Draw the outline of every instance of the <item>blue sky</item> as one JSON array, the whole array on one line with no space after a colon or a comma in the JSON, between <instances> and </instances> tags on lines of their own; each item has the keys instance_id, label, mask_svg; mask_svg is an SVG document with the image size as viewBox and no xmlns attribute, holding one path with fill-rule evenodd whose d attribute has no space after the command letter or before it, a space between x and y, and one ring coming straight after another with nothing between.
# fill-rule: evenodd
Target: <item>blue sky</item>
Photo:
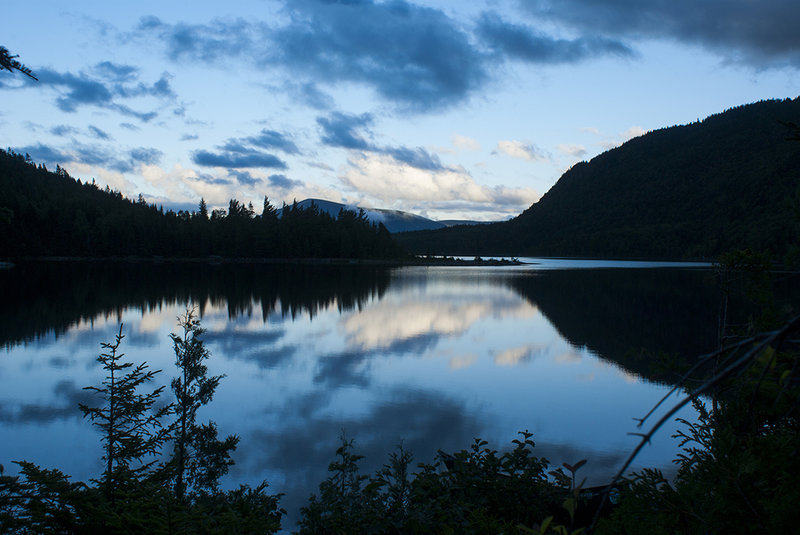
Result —
<instances>
[{"instance_id":1,"label":"blue sky","mask_svg":"<svg viewBox=\"0 0 800 535\"><path fill-rule=\"evenodd\" d=\"M465 218L494 221L516 215L543 195L566 169L646 131L695 121L731 107L763 99L797 97L800 92L800 3L795 0L570 0L446 1L306 0L75 2L29 0L5 6L0 26L0 42L36 73L38 83L18 74L0 73L0 146L25 153L52 169L59 163L74 176L173 208L194 208L203 196L211 207L225 207L231 197L260 207L265 194L276 204L314 197L372 207L406 210L436 219Z\"/></svg>"}]
</instances>

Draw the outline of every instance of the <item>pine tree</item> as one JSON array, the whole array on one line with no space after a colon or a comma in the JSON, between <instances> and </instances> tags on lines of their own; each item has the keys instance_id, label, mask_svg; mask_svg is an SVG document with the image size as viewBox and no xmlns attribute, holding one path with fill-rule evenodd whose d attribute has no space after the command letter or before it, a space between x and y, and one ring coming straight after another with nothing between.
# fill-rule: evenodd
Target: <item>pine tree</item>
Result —
<instances>
[{"instance_id":1,"label":"pine tree","mask_svg":"<svg viewBox=\"0 0 800 535\"><path fill-rule=\"evenodd\" d=\"M277 211L275 207L271 203L266 195L264 197L263 208L262 212L261 217L264 222L277 220Z\"/></svg>"},{"instance_id":2,"label":"pine tree","mask_svg":"<svg viewBox=\"0 0 800 535\"><path fill-rule=\"evenodd\" d=\"M175 495L180 500L184 500L187 490L211 491L216 490L219 480L233 463L229 455L235 448L239 439L234 434L219 441L216 424L211 421L205 424L197 424L197 412L200 407L209 403L220 381L224 376L207 376L207 368L203 363L210 355L200 337L205 331L201 326L194 309L189 309L177 319L183 335L171 334L179 376L173 379L171 385L176 397L174 443Z\"/></svg>"},{"instance_id":3,"label":"pine tree","mask_svg":"<svg viewBox=\"0 0 800 535\"><path fill-rule=\"evenodd\" d=\"M19 55L11 55L7 48L0 46L0 68L9 71L9 72L18 71L33 79L39 81L29 68L15 59Z\"/></svg>"},{"instance_id":4,"label":"pine tree","mask_svg":"<svg viewBox=\"0 0 800 535\"><path fill-rule=\"evenodd\" d=\"M203 197L201 200L199 204L199 216L203 219L207 221L209 217L208 212L207 205Z\"/></svg>"},{"instance_id":5,"label":"pine tree","mask_svg":"<svg viewBox=\"0 0 800 535\"><path fill-rule=\"evenodd\" d=\"M140 392L141 387L152 380L160 370L149 370L147 363L135 364L123 361L124 353L118 352L124 336L122 323L113 343L102 342L101 346L105 351L97 359L102 365L107 374L100 387L90 386L83 388L99 394L104 403L99 407L79 406L85 417L89 418L103 433L102 440L106 465L100 484L104 487L106 496L113 505L121 480L131 477L137 478L147 471L155 461L144 462L144 458L156 456L167 437L167 431L161 426L161 419L171 410L171 406L165 406L153 411L154 406L164 387L159 387L149 392Z\"/></svg>"}]
</instances>

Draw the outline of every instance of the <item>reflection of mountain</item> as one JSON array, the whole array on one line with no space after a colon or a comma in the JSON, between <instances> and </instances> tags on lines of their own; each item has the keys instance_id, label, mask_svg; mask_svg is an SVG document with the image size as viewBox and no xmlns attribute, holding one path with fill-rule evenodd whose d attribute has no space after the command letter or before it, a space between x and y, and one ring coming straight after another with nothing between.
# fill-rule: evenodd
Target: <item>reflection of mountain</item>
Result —
<instances>
[{"instance_id":1,"label":"reflection of mountain","mask_svg":"<svg viewBox=\"0 0 800 535\"><path fill-rule=\"evenodd\" d=\"M522 295L536 305L562 335L572 344L587 347L603 358L618 363L630 371L652 379L667 379L653 369L653 357L661 352L686 359L715 349L720 296L711 272L695 270L663 270L589 269L562 271L544 271L528 276L514 278L510 284Z\"/></svg>"},{"instance_id":2,"label":"reflection of mountain","mask_svg":"<svg viewBox=\"0 0 800 535\"><path fill-rule=\"evenodd\" d=\"M145 264L141 263L63 262L26 264L0 271L0 294L3 298L0 308L0 346L7 346L43 335L52 330L59 334L80 320L90 320L100 314L115 314L129 307L138 307L145 310L159 307L163 303L204 302L225 303L232 318L250 310L253 302L261 303L265 320L273 312L291 316L305 312L315 315L318 310L333 305L344 311L363 305L371 296L381 296L388 286L390 274L385 268L365 266L238 264L211 265L196 263Z\"/></svg>"}]
</instances>

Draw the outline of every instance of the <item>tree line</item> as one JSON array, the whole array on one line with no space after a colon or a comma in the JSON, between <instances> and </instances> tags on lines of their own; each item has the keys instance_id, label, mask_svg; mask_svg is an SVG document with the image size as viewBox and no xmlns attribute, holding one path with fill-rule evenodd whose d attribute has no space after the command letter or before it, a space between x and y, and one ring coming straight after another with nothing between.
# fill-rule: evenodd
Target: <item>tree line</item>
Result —
<instances>
[{"instance_id":1,"label":"tree line","mask_svg":"<svg viewBox=\"0 0 800 535\"><path fill-rule=\"evenodd\" d=\"M295 203L283 206L280 213L265 195L260 214L250 205L231 198L227 209L209 209L202 198L196 211L170 210L147 202L141 194L134 200L127 199L119 191L98 187L94 181L75 180L59 164L53 173L42 164L36 164L26 155L0 149L0 258L43 257L88 257L93 258L130 257L201 258L212 256L231 258L331 258L380 259L401 258L404 254L383 225L371 223L364 212L341 210L336 218L320 210L314 205L304 209Z\"/></svg>"},{"instance_id":2,"label":"tree line","mask_svg":"<svg viewBox=\"0 0 800 535\"><path fill-rule=\"evenodd\" d=\"M780 100L769 100L732 108L698 122L656 130L633 139L588 161L574 164L540 200L511 221L478 226L458 226L440 230L403 233L395 237L415 254L549 256L613 258L713 259L729 250L749 248L754 251L769 251L774 259L799 256L795 241L800 229L796 216L800 202L800 144L797 124L800 120L800 98Z\"/></svg>"}]
</instances>

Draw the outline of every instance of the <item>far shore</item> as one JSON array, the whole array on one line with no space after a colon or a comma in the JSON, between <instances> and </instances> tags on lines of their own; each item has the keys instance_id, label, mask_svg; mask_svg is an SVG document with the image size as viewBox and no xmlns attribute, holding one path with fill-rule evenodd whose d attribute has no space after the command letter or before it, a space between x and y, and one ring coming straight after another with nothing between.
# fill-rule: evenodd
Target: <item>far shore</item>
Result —
<instances>
[{"instance_id":1,"label":"far shore","mask_svg":"<svg viewBox=\"0 0 800 535\"><path fill-rule=\"evenodd\" d=\"M484 259L478 256L468 259L449 256L420 256L398 259L385 259L323 258L248 258L236 257L232 258L216 256L185 258L154 256L141 257L137 256L115 257L75 257L57 256L55 257L28 257L5 261L0 261L0 268L8 268L13 266L15 262L90 262L94 263L113 262L146 263L190 263L214 265L219 264L287 264L310 265L365 265L388 266L424 265L437 266L500 266L523 265L517 258L490 258Z\"/></svg>"}]
</instances>

